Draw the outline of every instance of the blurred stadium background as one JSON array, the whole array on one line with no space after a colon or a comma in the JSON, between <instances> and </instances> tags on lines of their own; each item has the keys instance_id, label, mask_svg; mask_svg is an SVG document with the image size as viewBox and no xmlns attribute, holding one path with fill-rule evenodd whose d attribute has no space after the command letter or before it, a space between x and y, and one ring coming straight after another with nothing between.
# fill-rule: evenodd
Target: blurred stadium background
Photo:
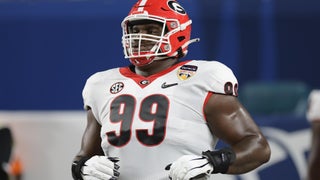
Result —
<instances>
[{"instance_id":1,"label":"blurred stadium background","mask_svg":"<svg viewBox=\"0 0 320 180\"><path fill-rule=\"evenodd\" d=\"M121 42L121 31L120 23L135 1L113 0L0 0L0 126L7 126L12 129L15 140L13 154L20 157L23 165L23 180L52 180L71 179L70 166L72 158L79 148L82 131L85 125L85 114L82 108L81 92L86 79L95 72L119 66L126 66L129 62L123 58ZM240 99L252 114L269 139L272 149L272 157L269 163L253 172L240 176L222 176L218 179L234 180L239 179L247 180L282 179L284 174L290 180L304 179L306 171L306 158L308 154L310 131L304 115L307 104L307 96L311 89L320 88L319 68L320 64L319 44L320 40L320 0L314 0L192 0L179 0L193 20L193 37L201 37L200 43L192 44L189 49L189 54L186 59L205 59L221 61L232 68L238 79Z\"/></svg>"}]
</instances>

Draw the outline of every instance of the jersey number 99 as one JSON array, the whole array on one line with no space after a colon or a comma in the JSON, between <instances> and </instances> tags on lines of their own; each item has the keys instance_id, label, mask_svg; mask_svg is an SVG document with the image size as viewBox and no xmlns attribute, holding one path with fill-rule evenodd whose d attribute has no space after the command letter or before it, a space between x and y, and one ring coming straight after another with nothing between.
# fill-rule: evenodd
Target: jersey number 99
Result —
<instances>
[{"instance_id":1,"label":"jersey number 99","mask_svg":"<svg viewBox=\"0 0 320 180\"><path fill-rule=\"evenodd\" d=\"M164 140L168 113L169 107L169 100L163 95L159 94L155 94L147 97L141 101L140 107L136 107L136 100L133 96L129 95L122 95L117 97L112 101L110 111L110 121L113 123L120 123L120 133L118 136L115 131L111 131L106 133L109 143L114 146L121 147L125 145L130 141L133 131L136 133L137 140L142 144L148 146L154 146L160 144ZM139 118L142 122L151 123L153 124L152 128L151 133L152 134L148 133L148 129L140 129L132 130L132 122L138 120L134 118L135 111L139 111Z\"/></svg>"}]
</instances>

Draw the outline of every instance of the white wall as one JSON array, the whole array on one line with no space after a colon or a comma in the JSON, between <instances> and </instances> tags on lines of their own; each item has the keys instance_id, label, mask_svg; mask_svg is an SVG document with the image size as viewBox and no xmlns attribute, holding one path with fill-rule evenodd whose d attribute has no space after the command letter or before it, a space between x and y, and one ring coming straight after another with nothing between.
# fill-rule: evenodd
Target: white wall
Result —
<instances>
[{"instance_id":1,"label":"white wall","mask_svg":"<svg viewBox=\"0 0 320 180\"><path fill-rule=\"evenodd\" d=\"M10 126L15 140L15 146L14 148L17 154L21 158L24 168L24 180L68 180L72 179L71 174L71 164L73 158L79 149L83 131L86 124L86 115L84 111L61 111L57 112L53 111L6 111L0 111L0 126Z\"/></svg>"}]
</instances>

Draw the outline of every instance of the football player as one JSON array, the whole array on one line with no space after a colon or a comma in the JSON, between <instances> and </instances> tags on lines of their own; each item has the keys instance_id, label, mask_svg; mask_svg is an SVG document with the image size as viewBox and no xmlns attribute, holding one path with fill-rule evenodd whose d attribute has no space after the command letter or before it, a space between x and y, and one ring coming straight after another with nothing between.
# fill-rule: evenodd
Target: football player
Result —
<instances>
[{"instance_id":1,"label":"football player","mask_svg":"<svg viewBox=\"0 0 320 180\"><path fill-rule=\"evenodd\" d=\"M200 40L190 38L192 22L189 18L184 8L174 0L139 0L132 8L121 24L123 31L122 41L125 57L129 59L131 65L95 73L87 81L83 91L84 106L87 111L87 126L83 136L81 148L72 165L73 178L77 180L105 180L109 179L130 180L168 180L210 179L214 173L239 174L248 172L267 162L270 156L270 149L266 139L247 111L237 99L238 83L231 69L217 61L195 60L178 60L186 55L189 44ZM226 143L226 147L219 149L215 148L219 139Z\"/></svg>"}]
</instances>

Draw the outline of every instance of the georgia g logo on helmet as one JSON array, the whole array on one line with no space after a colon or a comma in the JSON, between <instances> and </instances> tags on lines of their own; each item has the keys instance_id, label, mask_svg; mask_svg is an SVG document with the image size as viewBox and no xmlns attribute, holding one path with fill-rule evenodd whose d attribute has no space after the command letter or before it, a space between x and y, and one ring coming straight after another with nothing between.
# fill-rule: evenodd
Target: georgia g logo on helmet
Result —
<instances>
[{"instance_id":1,"label":"georgia g logo on helmet","mask_svg":"<svg viewBox=\"0 0 320 180\"><path fill-rule=\"evenodd\" d=\"M174 11L181 14L185 15L186 13L186 12L182 6L175 1L168 1L168 6Z\"/></svg>"}]
</instances>

